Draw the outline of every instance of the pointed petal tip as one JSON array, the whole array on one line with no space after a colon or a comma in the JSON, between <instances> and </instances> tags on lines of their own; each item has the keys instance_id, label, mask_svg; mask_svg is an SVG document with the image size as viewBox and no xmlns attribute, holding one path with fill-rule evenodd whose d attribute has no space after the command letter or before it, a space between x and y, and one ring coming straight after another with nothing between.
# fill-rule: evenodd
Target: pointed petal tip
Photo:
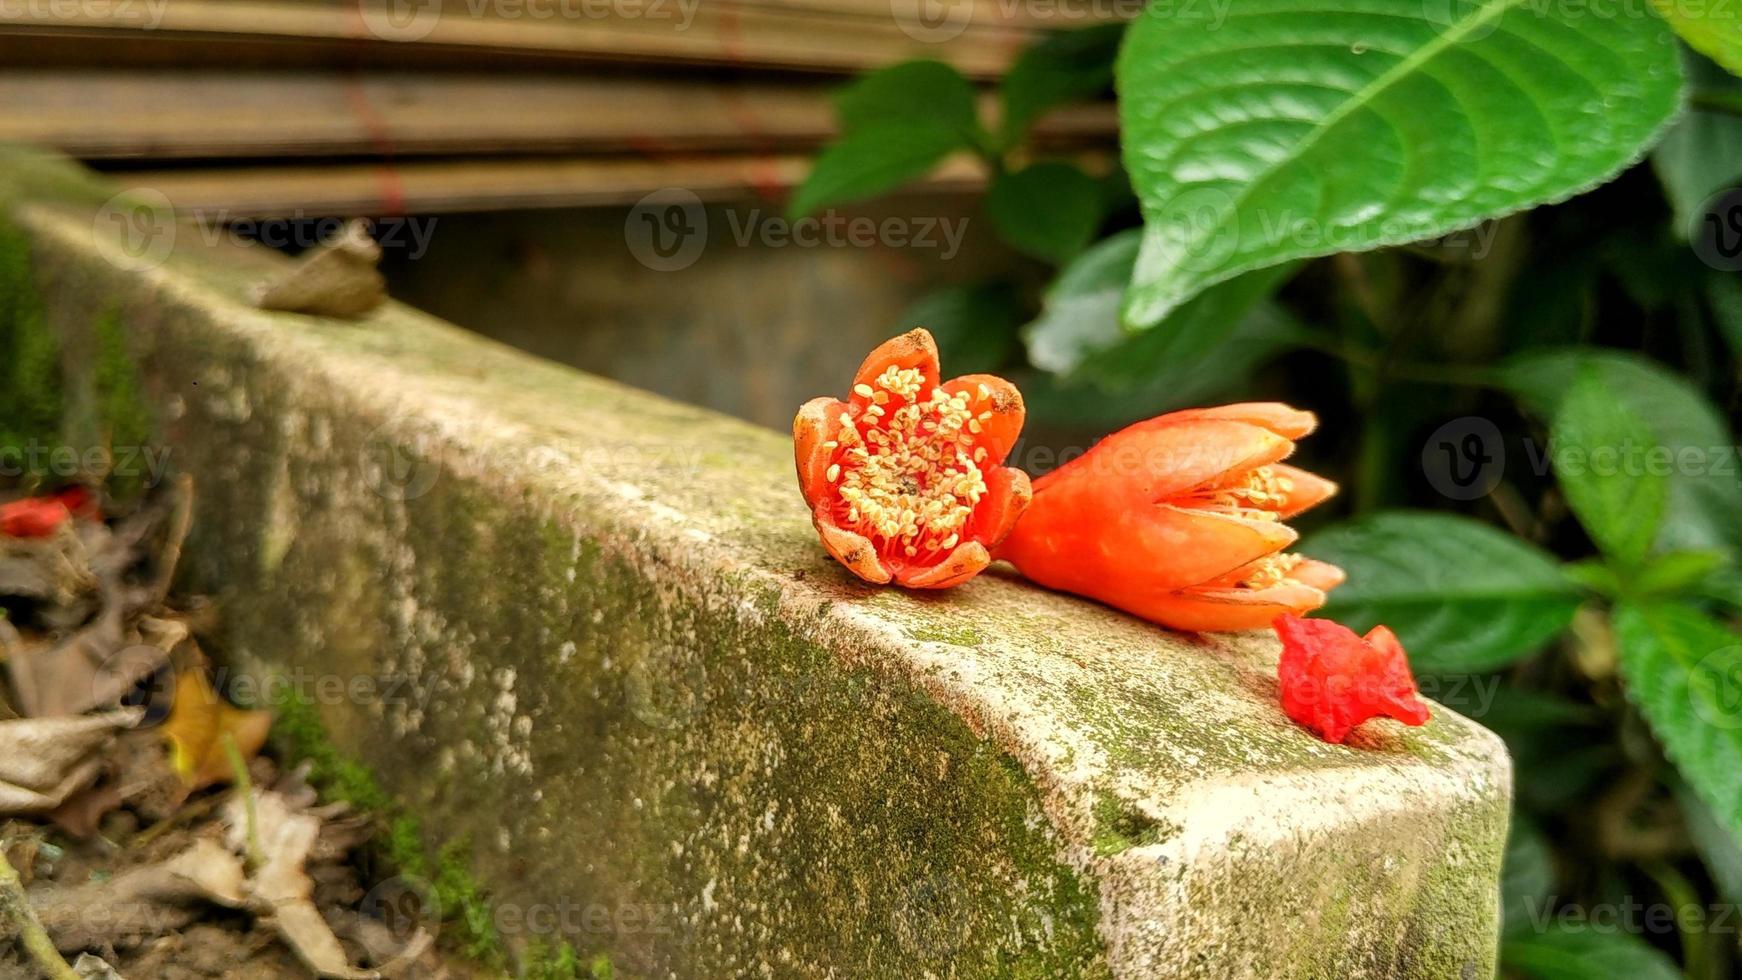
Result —
<instances>
[{"instance_id":1,"label":"pointed petal tip","mask_svg":"<svg viewBox=\"0 0 1742 980\"><path fill-rule=\"evenodd\" d=\"M818 507L813 513L813 524L824 546L834 558L859 578L872 584L887 584L894 577L883 564L870 540L853 531L836 526L829 519L823 507Z\"/></svg>"},{"instance_id":2,"label":"pointed petal tip","mask_svg":"<svg viewBox=\"0 0 1742 980\"><path fill-rule=\"evenodd\" d=\"M916 328L883 342L866 357L854 377L854 388L862 384L869 385L890 366L920 370L927 388L938 386L940 374L938 347L930 332L923 328Z\"/></svg>"},{"instance_id":3,"label":"pointed petal tip","mask_svg":"<svg viewBox=\"0 0 1742 980\"><path fill-rule=\"evenodd\" d=\"M940 589L953 587L971 579L990 564L991 558L987 548L977 541L968 541L960 544L938 564L920 569L902 569L895 577L896 584L915 589Z\"/></svg>"}]
</instances>

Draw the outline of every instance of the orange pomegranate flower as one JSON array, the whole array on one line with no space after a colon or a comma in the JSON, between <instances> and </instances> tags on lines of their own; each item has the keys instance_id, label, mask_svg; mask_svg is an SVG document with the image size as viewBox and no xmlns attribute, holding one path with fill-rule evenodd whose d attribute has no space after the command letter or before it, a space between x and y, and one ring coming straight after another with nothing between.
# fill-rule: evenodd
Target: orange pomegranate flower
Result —
<instances>
[{"instance_id":1,"label":"orange pomegranate flower","mask_svg":"<svg viewBox=\"0 0 1742 980\"><path fill-rule=\"evenodd\" d=\"M1281 613L1300 613L1323 605L1326 591L1343 581L1343 572L1332 565L1284 553L1298 534L1282 522L1334 494L1336 484L1281 462L1316 424L1314 415L1276 403L1247 403L1175 412L1135 424L1099 442L1085 454L1034 481L1034 502L997 553L1038 584L1091 597L1171 628L1186 630L1236 630L1262 628Z\"/></svg>"},{"instance_id":2,"label":"orange pomegranate flower","mask_svg":"<svg viewBox=\"0 0 1742 980\"><path fill-rule=\"evenodd\" d=\"M1027 474L1002 464L1020 433L1025 414L1021 395L1009 382L991 375L967 375L940 385L938 349L928 330L917 329L885 342L869 355L856 374L849 399L818 398L804 404L794 421L795 456L800 487L824 546L836 559L864 581L918 588L946 588L966 581L990 564L992 550L1008 533L1032 497Z\"/></svg>"},{"instance_id":3,"label":"orange pomegranate flower","mask_svg":"<svg viewBox=\"0 0 1742 980\"><path fill-rule=\"evenodd\" d=\"M1334 621L1281 615L1272 624L1283 646L1279 667L1280 698L1286 715L1333 743L1342 743L1354 727L1373 717L1389 717L1415 727L1428 722L1431 710L1419 696L1403 647L1389 628L1378 624L1363 637Z\"/></svg>"}]
</instances>

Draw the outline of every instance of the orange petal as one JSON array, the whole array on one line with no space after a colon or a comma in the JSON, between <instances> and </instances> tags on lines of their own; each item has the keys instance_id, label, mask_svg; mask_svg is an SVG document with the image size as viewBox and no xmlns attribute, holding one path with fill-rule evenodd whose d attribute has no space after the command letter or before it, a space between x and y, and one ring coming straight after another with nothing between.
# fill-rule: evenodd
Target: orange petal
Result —
<instances>
[{"instance_id":1,"label":"orange petal","mask_svg":"<svg viewBox=\"0 0 1742 980\"><path fill-rule=\"evenodd\" d=\"M1287 547L1299 537L1293 529L1276 521L1251 520L1217 512L1162 504L1135 513L1102 532L1099 545L1123 556L1124 574L1138 579L1155 588L1174 589L1200 585Z\"/></svg>"},{"instance_id":2,"label":"orange petal","mask_svg":"<svg viewBox=\"0 0 1742 980\"><path fill-rule=\"evenodd\" d=\"M1206 420L1161 425L1171 415L1128 427L1096 444L1083 456L1038 479L1035 484L1037 493L1061 483L1076 482L1082 495L1102 502L1118 496L1120 509L1173 498L1223 481L1231 475L1278 461L1293 452L1293 442L1262 427L1240 421Z\"/></svg>"},{"instance_id":3,"label":"orange petal","mask_svg":"<svg viewBox=\"0 0 1742 980\"><path fill-rule=\"evenodd\" d=\"M800 487L807 503L814 507L825 495L823 491L827 484L826 473L835 452L834 448L825 448L824 443L836 438L840 428L839 419L846 406L837 399L824 397L810 400L801 407L793 424L795 459Z\"/></svg>"},{"instance_id":4,"label":"orange petal","mask_svg":"<svg viewBox=\"0 0 1742 980\"><path fill-rule=\"evenodd\" d=\"M1338 492L1338 484L1300 468L1281 463L1272 464L1272 469L1277 475L1288 478L1293 484L1278 512L1284 518L1292 517L1324 501Z\"/></svg>"},{"instance_id":5,"label":"orange petal","mask_svg":"<svg viewBox=\"0 0 1742 980\"><path fill-rule=\"evenodd\" d=\"M977 541L967 541L960 544L944 559L938 564L922 568L902 568L895 576L896 584L917 589L940 589L955 586L971 579L990 564L991 558L987 548Z\"/></svg>"},{"instance_id":6,"label":"orange petal","mask_svg":"<svg viewBox=\"0 0 1742 980\"><path fill-rule=\"evenodd\" d=\"M856 532L838 527L829 520L824 507L818 507L813 513L813 523L825 547L835 559L861 579L874 584L886 584L892 579L891 573L880 561L875 548L869 540Z\"/></svg>"},{"instance_id":7,"label":"orange petal","mask_svg":"<svg viewBox=\"0 0 1742 980\"><path fill-rule=\"evenodd\" d=\"M987 469L982 473L988 490L977 506L971 520L972 538L981 542L989 549L995 549L1009 534L1032 500L1032 491L1028 474L1018 469L1000 466Z\"/></svg>"},{"instance_id":8,"label":"orange petal","mask_svg":"<svg viewBox=\"0 0 1742 980\"><path fill-rule=\"evenodd\" d=\"M999 549L999 556L1013 562L1024 575L1044 586L1085 595L1125 607L1112 596L1162 593L1204 584L1289 546L1298 537L1292 529L1275 521L1255 521L1209 511L1154 504L1135 506L1112 512L1074 513L1044 490L1037 490L1034 503Z\"/></svg>"},{"instance_id":9,"label":"orange petal","mask_svg":"<svg viewBox=\"0 0 1742 980\"><path fill-rule=\"evenodd\" d=\"M1329 592L1346 580L1346 573L1339 567L1329 563L1306 558L1288 572L1285 578L1316 589L1322 592Z\"/></svg>"},{"instance_id":10,"label":"orange petal","mask_svg":"<svg viewBox=\"0 0 1742 980\"><path fill-rule=\"evenodd\" d=\"M1207 419L1240 421L1260 426L1285 438L1299 439L1316 429L1317 421L1315 413L1297 409L1279 402L1251 402L1174 412L1159 418L1164 419Z\"/></svg>"},{"instance_id":11,"label":"orange petal","mask_svg":"<svg viewBox=\"0 0 1742 980\"><path fill-rule=\"evenodd\" d=\"M884 342L866 357L854 378L855 389L860 385L870 385L891 365L901 369L912 368L919 370L924 378L922 393L939 384L939 356L935 341L929 331L918 328ZM864 398L855 393L853 397L855 405L864 402Z\"/></svg>"},{"instance_id":12,"label":"orange petal","mask_svg":"<svg viewBox=\"0 0 1742 980\"><path fill-rule=\"evenodd\" d=\"M1147 599L1141 607L1127 610L1170 628L1193 631L1227 631L1261 629L1267 627L1276 616L1286 613L1298 615L1319 607L1326 600L1323 593L1305 586L1287 582L1267 589L1257 590L1195 590L1158 595Z\"/></svg>"},{"instance_id":13,"label":"orange petal","mask_svg":"<svg viewBox=\"0 0 1742 980\"><path fill-rule=\"evenodd\" d=\"M959 377L943 385L943 391L952 396L963 391L969 396L970 410L975 413L990 412L990 418L981 421L981 431L973 436L975 447L987 449L987 456L981 466L997 466L1004 462L1019 436L1025 420L1025 407L1020 393L1012 383L993 375L977 374Z\"/></svg>"}]
</instances>

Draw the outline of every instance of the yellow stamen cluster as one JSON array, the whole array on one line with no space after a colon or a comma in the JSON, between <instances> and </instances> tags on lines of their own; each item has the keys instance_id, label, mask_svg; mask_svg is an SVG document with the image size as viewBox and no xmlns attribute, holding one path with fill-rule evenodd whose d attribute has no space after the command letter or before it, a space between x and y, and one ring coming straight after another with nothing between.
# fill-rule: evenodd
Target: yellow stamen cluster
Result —
<instances>
[{"instance_id":1,"label":"yellow stamen cluster","mask_svg":"<svg viewBox=\"0 0 1742 980\"><path fill-rule=\"evenodd\" d=\"M1248 519L1278 520L1278 512L1285 504L1294 487L1293 479L1278 473L1271 466L1262 466L1249 471L1232 483L1217 487L1205 496L1209 505Z\"/></svg>"},{"instance_id":2,"label":"yellow stamen cluster","mask_svg":"<svg viewBox=\"0 0 1742 980\"><path fill-rule=\"evenodd\" d=\"M1237 583L1237 587L1256 589L1267 588L1281 583L1302 560L1301 556L1289 554L1273 554L1257 561L1241 580Z\"/></svg>"},{"instance_id":3,"label":"yellow stamen cluster","mask_svg":"<svg viewBox=\"0 0 1742 980\"><path fill-rule=\"evenodd\" d=\"M963 527L987 489L979 465L987 456L986 449L975 446L975 436L992 416L991 411L974 412L967 392L951 395L936 386L921 400L924 378L920 371L890 366L870 384L856 385L855 393L869 402L858 415L843 412L838 442L824 446L846 450L826 474L847 506L846 524L866 536L885 539L909 559L923 553L951 550L959 544ZM982 385L980 403L988 403L991 394Z\"/></svg>"}]
</instances>

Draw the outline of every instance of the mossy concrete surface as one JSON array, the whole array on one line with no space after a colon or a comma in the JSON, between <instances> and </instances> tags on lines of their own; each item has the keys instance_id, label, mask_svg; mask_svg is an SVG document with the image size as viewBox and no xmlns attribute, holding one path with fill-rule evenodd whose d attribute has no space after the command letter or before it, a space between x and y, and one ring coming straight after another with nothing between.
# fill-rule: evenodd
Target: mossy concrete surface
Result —
<instances>
[{"instance_id":1,"label":"mossy concrete surface","mask_svg":"<svg viewBox=\"0 0 1742 980\"><path fill-rule=\"evenodd\" d=\"M396 304L357 324L253 310L246 290L283 260L181 230L161 257L116 261L121 224L93 220L93 205L23 200L13 206L45 312L77 381L103 361L105 324L121 324L137 375L132 409L98 398L113 433L146 420L200 494L188 583L219 597L224 655L316 707L334 744L365 762L435 838L469 841L472 866L493 897L496 928L511 947L569 942L584 957L606 954L621 977L1486 977L1494 972L1498 875L1509 801L1509 760L1496 737L1444 708L1421 730L1375 723L1345 746L1326 745L1289 722L1276 706L1274 641L1262 635L1186 637L993 573L941 596L860 586L821 552L794 485L788 437L544 362Z\"/></svg>"}]
</instances>

